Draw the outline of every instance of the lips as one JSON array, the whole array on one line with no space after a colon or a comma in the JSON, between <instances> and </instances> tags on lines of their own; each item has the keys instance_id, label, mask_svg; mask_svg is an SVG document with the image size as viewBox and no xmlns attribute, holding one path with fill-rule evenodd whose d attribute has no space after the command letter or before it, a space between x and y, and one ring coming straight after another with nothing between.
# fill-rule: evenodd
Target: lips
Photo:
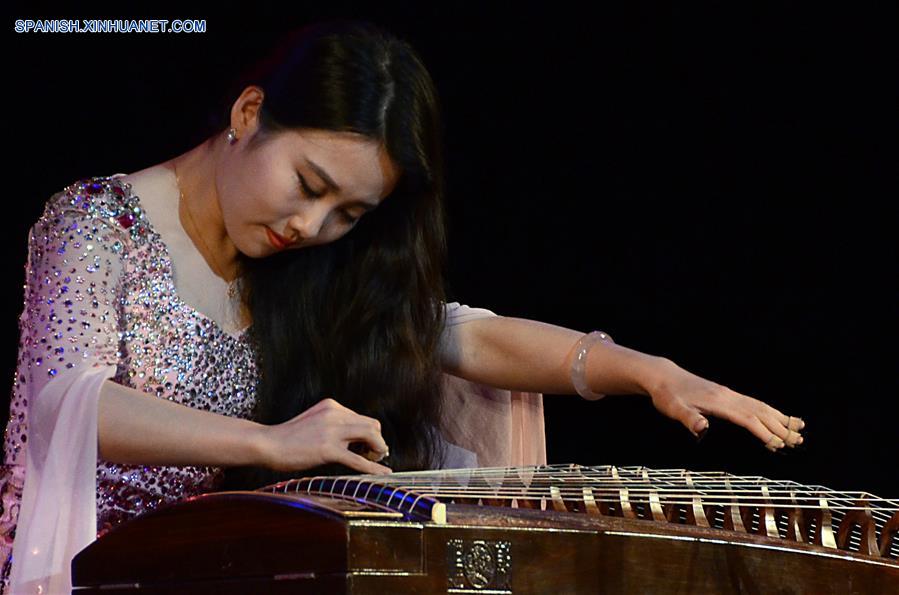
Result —
<instances>
[{"instance_id":1,"label":"lips","mask_svg":"<svg viewBox=\"0 0 899 595\"><path fill-rule=\"evenodd\" d=\"M266 228L269 236L270 241L276 249L282 250L292 245L292 242L289 242L268 228Z\"/></svg>"}]
</instances>

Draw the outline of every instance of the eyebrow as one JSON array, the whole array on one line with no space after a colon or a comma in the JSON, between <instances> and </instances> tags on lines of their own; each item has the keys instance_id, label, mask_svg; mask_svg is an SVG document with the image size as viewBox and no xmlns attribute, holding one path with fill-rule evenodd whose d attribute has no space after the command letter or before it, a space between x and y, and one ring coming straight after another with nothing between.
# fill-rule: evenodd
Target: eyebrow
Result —
<instances>
[{"instance_id":1,"label":"eyebrow","mask_svg":"<svg viewBox=\"0 0 899 595\"><path fill-rule=\"evenodd\" d=\"M340 192L341 190L334 180L330 177L328 173L317 164L307 158L305 160L307 165L325 182L327 186L331 188L336 192ZM373 209L379 205L376 203L371 203L360 200L354 200L347 203L351 205L358 205L364 207L367 211Z\"/></svg>"}]
</instances>

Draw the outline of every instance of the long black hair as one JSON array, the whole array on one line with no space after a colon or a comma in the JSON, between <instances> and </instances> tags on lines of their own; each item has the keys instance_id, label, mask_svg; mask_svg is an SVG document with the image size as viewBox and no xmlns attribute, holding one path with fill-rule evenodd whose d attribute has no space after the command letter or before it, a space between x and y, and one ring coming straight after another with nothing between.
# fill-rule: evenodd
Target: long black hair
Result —
<instances>
[{"instance_id":1,"label":"long black hair","mask_svg":"<svg viewBox=\"0 0 899 595\"><path fill-rule=\"evenodd\" d=\"M319 22L288 33L273 51L235 80L219 109L218 133L227 128L231 104L247 85L257 85L264 90L257 135L262 142L284 131L307 129L357 133L381 142L402 173L394 191L340 239L327 244L285 251L258 260L239 253L241 297L253 320L249 336L256 347L259 375L255 420L268 425L287 421L328 396L357 412L378 419L390 452L389 464L394 471L440 468L443 462L437 434L441 417L441 372L436 350L445 320L446 233L445 229L443 132L438 97L432 79L411 45L369 22L347 20ZM262 467L227 467L222 489L251 489L293 477L359 473L341 464L332 463L309 469L281 473Z\"/></svg>"}]
</instances>

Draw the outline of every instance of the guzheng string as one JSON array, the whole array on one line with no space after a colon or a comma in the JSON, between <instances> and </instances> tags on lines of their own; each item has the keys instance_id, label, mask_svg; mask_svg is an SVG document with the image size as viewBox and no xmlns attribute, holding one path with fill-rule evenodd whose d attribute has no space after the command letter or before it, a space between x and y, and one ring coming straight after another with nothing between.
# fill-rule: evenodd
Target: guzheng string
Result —
<instances>
[{"instance_id":1,"label":"guzheng string","mask_svg":"<svg viewBox=\"0 0 899 595\"><path fill-rule=\"evenodd\" d=\"M727 498L721 504L752 504L756 501L789 500L804 496L811 499L826 498L832 502L863 499L869 503L881 502L889 506L899 507L899 499L881 498L864 491L835 491L823 486L807 486L792 481L772 480L762 477L742 477L719 472L686 472L682 470L651 470L644 467L616 468L622 471L640 472L632 477L623 476L615 477L606 472L581 467L574 476L565 474L568 468L551 466L539 468L482 468L459 473L445 470L417 472L401 472L384 475L344 476L348 478L377 478L391 487L410 489L432 488L437 495L462 497L491 496L527 497L529 493L536 497L545 497L549 487L555 487L561 495L583 496L583 488L599 488L607 491L625 489L632 495L637 494L660 493L675 498L681 496L691 498L695 496L723 496ZM516 479L510 474L533 471L532 477L514 485L508 485ZM768 489L768 494L759 493L759 489ZM777 489L783 490L784 494L778 494ZM844 509L855 509L853 505Z\"/></svg>"},{"instance_id":2,"label":"guzheng string","mask_svg":"<svg viewBox=\"0 0 899 595\"><path fill-rule=\"evenodd\" d=\"M879 532L890 557L899 557L899 540L891 538L899 528L899 500L881 498L865 491L836 491L821 485L808 485L756 476L737 476L723 472L695 472L683 469L651 469L643 467L589 466L555 465L432 470L375 475L324 476L296 479L264 487L260 491L315 494L352 499L359 495L366 499L373 489L379 502L407 501L412 496L409 511L420 504L438 511L435 518L444 515L441 502L478 504L535 509L620 515L627 510L630 517L657 520L665 515L664 509L676 509L675 518L686 520L691 512L707 517L706 522L723 524L725 516L755 532L753 525L773 536L780 533L776 525L795 522L796 515L805 511L809 529L816 533L827 530L831 544L834 538L829 532L836 525L842 534L843 521L847 519L853 523L844 537L856 552L861 550L862 531L868 539ZM749 513L749 518L741 520L732 516L738 509ZM854 523L866 524L863 530Z\"/></svg>"},{"instance_id":3,"label":"guzheng string","mask_svg":"<svg viewBox=\"0 0 899 595\"><path fill-rule=\"evenodd\" d=\"M625 490L632 504L647 504L651 494L663 497L663 504L692 505L699 496L705 505L760 506L789 509L802 508L818 510L823 506L831 511L871 510L873 515L887 518L899 507L899 499L885 499L863 491L836 491L821 485L806 486L793 481L773 480L758 476L737 476L722 472L692 472L681 469L656 470L643 467L594 467L571 465L548 465L524 467L509 467L401 472L383 475L361 475L339 476L340 479L376 481L388 487L421 492L423 488L437 498L499 498L533 500L543 500L549 497L580 501L589 489L595 502L615 504L621 501L621 491ZM317 479L334 480L337 475L304 479L313 482ZM868 506L856 506L858 501L864 501ZM877 505L894 510L878 510Z\"/></svg>"}]
</instances>

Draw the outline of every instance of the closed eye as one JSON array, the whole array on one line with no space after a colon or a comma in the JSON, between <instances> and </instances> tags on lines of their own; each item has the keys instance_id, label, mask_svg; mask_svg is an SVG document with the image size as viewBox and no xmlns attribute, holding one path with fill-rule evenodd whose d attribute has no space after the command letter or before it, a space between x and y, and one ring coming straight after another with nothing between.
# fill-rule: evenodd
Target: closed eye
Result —
<instances>
[{"instance_id":1,"label":"closed eye","mask_svg":"<svg viewBox=\"0 0 899 595\"><path fill-rule=\"evenodd\" d=\"M301 188L304 194L311 198L320 198L325 195L325 192L316 193L311 190L306 183L302 175L298 173ZM346 211L342 211L341 216L347 224L352 225L356 223L361 217L355 217L351 215Z\"/></svg>"},{"instance_id":2,"label":"closed eye","mask_svg":"<svg viewBox=\"0 0 899 595\"><path fill-rule=\"evenodd\" d=\"M301 187L303 192L308 196L315 198L319 198L325 195L325 192L314 193L308 186L305 181L302 175L298 173L299 178Z\"/></svg>"}]
</instances>

